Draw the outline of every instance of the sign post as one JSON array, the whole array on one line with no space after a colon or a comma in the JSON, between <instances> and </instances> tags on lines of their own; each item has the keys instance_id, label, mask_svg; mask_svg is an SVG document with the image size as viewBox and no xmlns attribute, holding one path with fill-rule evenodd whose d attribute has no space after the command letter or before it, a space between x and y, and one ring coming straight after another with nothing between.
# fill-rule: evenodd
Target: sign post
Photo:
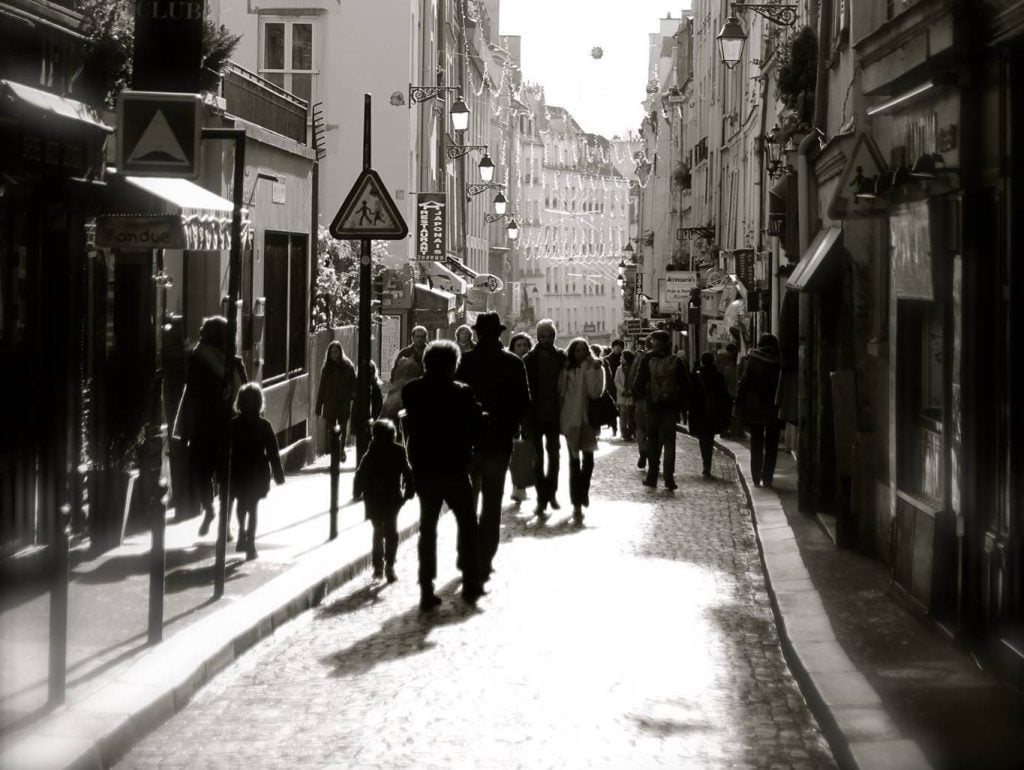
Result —
<instances>
[{"instance_id":1,"label":"sign post","mask_svg":"<svg viewBox=\"0 0 1024 770\"><path fill-rule=\"evenodd\" d=\"M400 240L407 236L408 228L379 176L371 167L371 94L364 94L363 170L343 202L330 227L330 234L337 239L360 239L359 308L357 390L353 415L357 448L357 463L365 452L369 442L370 388L369 370L371 334L371 282L372 268L371 239ZM332 486L337 484L335 470L332 466ZM333 508L331 514L332 521L337 517ZM332 489L332 499L336 499L336 491Z\"/></svg>"}]
</instances>

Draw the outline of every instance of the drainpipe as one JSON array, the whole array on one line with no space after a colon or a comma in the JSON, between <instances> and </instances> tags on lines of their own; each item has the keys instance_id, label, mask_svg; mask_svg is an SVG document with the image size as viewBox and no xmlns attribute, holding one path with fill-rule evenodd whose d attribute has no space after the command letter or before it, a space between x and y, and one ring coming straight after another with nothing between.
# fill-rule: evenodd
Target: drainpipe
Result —
<instances>
[{"instance_id":1,"label":"drainpipe","mask_svg":"<svg viewBox=\"0 0 1024 770\"><path fill-rule=\"evenodd\" d=\"M814 339L813 297L807 292L799 292L799 369L798 392L798 508L802 513L814 513L813 492L817 476L816 439L815 421L816 417L816 374ZM818 134L812 130L800 143L797 156L799 243L801 257L805 254L810 245L817 222L816 189L812 180L813 161L818 151ZM831 35L831 5L822 3L818 9L818 49L813 128L823 128L827 125L828 45Z\"/></svg>"}]
</instances>

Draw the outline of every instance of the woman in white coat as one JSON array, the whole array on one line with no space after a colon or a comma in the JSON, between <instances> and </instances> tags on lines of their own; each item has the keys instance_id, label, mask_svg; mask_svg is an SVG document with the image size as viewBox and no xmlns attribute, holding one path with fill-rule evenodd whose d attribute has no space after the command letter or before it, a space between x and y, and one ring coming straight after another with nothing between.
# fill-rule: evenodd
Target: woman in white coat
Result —
<instances>
[{"instance_id":1,"label":"woman in white coat","mask_svg":"<svg viewBox=\"0 0 1024 770\"><path fill-rule=\"evenodd\" d=\"M582 508L589 505L589 491L594 465L594 452L597 448L597 431L588 421L588 407L591 399L599 398L605 389L604 367L592 354L586 338L575 338L567 349L567 363L560 376L559 389L561 400L560 423L561 433L566 436L570 465L570 495L573 506L573 519L578 524L583 522Z\"/></svg>"}]
</instances>

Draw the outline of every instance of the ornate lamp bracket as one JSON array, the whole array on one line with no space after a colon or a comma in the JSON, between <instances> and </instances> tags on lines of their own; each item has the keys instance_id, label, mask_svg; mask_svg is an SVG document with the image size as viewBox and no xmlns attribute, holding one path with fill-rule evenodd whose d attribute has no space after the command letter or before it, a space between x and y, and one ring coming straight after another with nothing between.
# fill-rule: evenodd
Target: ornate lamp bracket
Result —
<instances>
[{"instance_id":1,"label":"ornate lamp bracket","mask_svg":"<svg viewBox=\"0 0 1024 770\"><path fill-rule=\"evenodd\" d=\"M685 227L678 230L679 239L682 240L698 237L710 242L714 240L715 236L715 228L712 224L708 226Z\"/></svg>"},{"instance_id":2,"label":"ornate lamp bracket","mask_svg":"<svg viewBox=\"0 0 1024 770\"><path fill-rule=\"evenodd\" d=\"M456 93L460 92L460 88L456 86L415 86L410 83L409 90L409 104L410 108L415 103L421 103L445 93L451 92Z\"/></svg>"},{"instance_id":3,"label":"ornate lamp bracket","mask_svg":"<svg viewBox=\"0 0 1024 770\"><path fill-rule=\"evenodd\" d=\"M482 193L489 189L504 189L506 185L502 183L475 183L467 186L466 188L468 196L474 196Z\"/></svg>"},{"instance_id":4,"label":"ornate lamp bracket","mask_svg":"<svg viewBox=\"0 0 1024 770\"><path fill-rule=\"evenodd\" d=\"M470 151L475 150L487 151L489 149L487 145L460 145L455 144L447 146L446 154L449 159L453 160L467 155Z\"/></svg>"},{"instance_id":5,"label":"ornate lamp bracket","mask_svg":"<svg viewBox=\"0 0 1024 770\"><path fill-rule=\"evenodd\" d=\"M795 25L797 17L797 4L775 4L771 5L763 4L733 3L730 6L735 10L751 10L772 22L774 24L791 27Z\"/></svg>"}]
</instances>

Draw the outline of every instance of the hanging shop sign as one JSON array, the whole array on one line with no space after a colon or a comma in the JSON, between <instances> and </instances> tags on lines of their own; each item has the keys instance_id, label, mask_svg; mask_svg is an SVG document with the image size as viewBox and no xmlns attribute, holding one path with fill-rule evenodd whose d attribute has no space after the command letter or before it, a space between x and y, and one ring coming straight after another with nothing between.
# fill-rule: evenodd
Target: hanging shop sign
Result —
<instances>
[{"instance_id":1,"label":"hanging shop sign","mask_svg":"<svg viewBox=\"0 0 1024 770\"><path fill-rule=\"evenodd\" d=\"M897 297L901 299L914 299L930 301L934 299L932 256L929 210L927 202L919 202L899 207L890 215L890 242L893 288Z\"/></svg>"},{"instance_id":2,"label":"hanging shop sign","mask_svg":"<svg viewBox=\"0 0 1024 770\"><path fill-rule=\"evenodd\" d=\"M660 307L667 310L674 307L683 308L688 306L692 290L698 286L699 280L697 271L667 271L664 278L659 280L658 302Z\"/></svg>"},{"instance_id":3,"label":"hanging shop sign","mask_svg":"<svg viewBox=\"0 0 1024 770\"><path fill-rule=\"evenodd\" d=\"M118 122L117 167L122 174L138 176L172 176L195 179L199 174L202 101L198 94L163 93L135 91L123 91L118 100Z\"/></svg>"},{"instance_id":4,"label":"hanging shop sign","mask_svg":"<svg viewBox=\"0 0 1024 770\"><path fill-rule=\"evenodd\" d=\"M132 71L132 88L140 90L197 93L201 90L201 70L204 20L205 16L204 0L146 0L135 3L134 36Z\"/></svg>"},{"instance_id":5,"label":"hanging shop sign","mask_svg":"<svg viewBox=\"0 0 1024 770\"><path fill-rule=\"evenodd\" d=\"M446 256L446 212L447 206L446 193L417 193L416 258L421 261L443 261Z\"/></svg>"}]
</instances>

